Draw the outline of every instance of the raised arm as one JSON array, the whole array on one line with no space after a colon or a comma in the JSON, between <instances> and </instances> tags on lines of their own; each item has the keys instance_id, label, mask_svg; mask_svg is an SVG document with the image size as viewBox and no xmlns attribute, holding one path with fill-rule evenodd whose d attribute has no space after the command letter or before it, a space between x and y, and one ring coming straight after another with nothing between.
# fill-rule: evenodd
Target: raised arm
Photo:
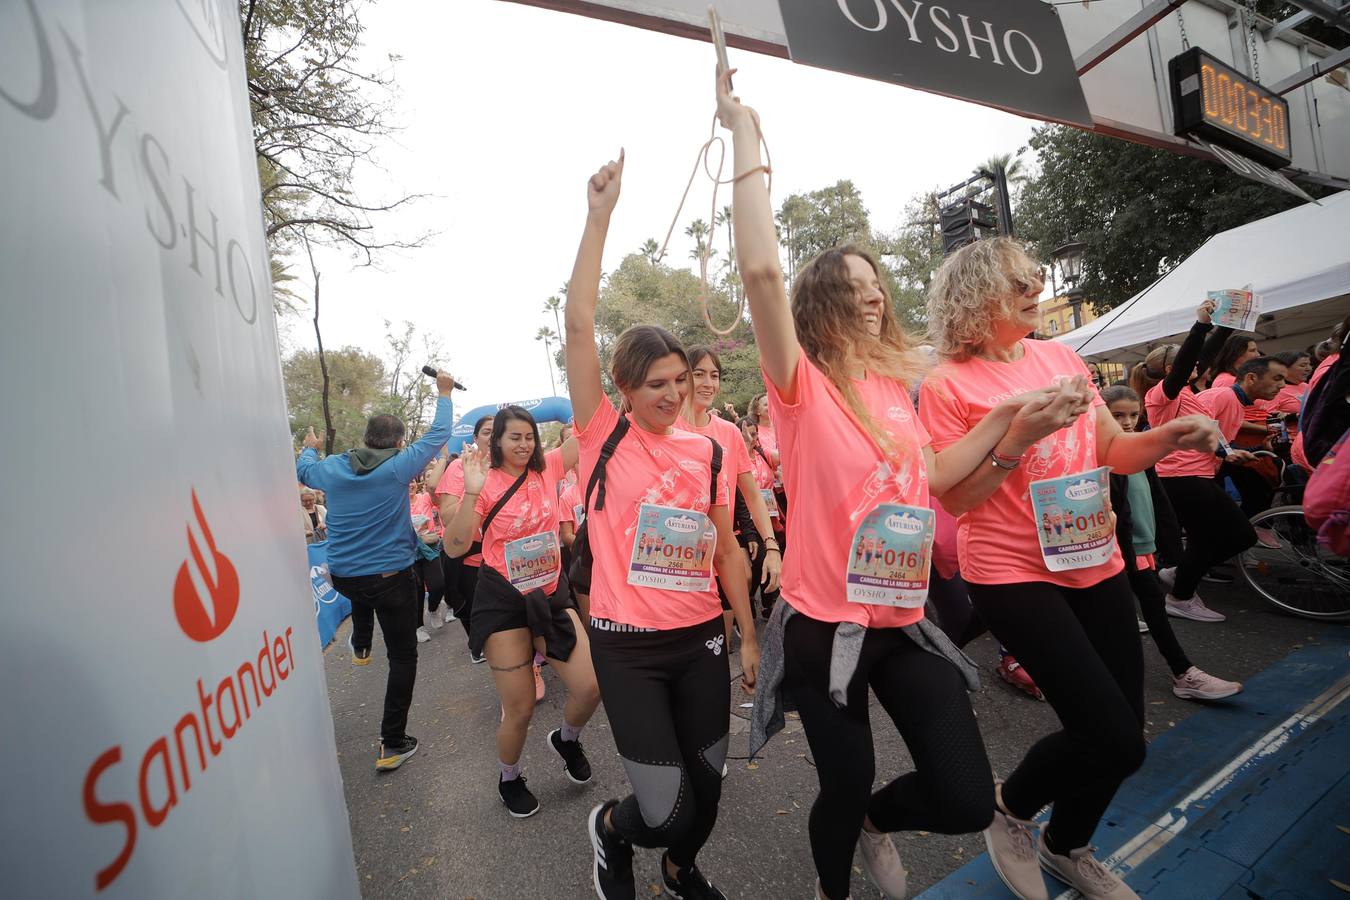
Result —
<instances>
[{"instance_id":1,"label":"raised arm","mask_svg":"<svg viewBox=\"0 0 1350 900\"><path fill-rule=\"evenodd\" d=\"M466 554L481 523L482 518L476 510L477 498L484 485L489 466L488 456L471 443L461 456L464 476L464 495L455 507L451 519L446 519L443 512L444 533L443 538L446 554L451 557L460 557ZM441 508L445 509L444 502Z\"/></svg>"},{"instance_id":2,"label":"raised arm","mask_svg":"<svg viewBox=\"0 0 1350 900\"><path fill-rule=\"evenodd\" d=\"M451 396L455 381L449 372L440 372L437 376L438 396L435 415L429 429L421 438L391 461L395 477L406 484L422 473L432 459L448 441L453 425L453 407Z\"/></svg>"},{"instance_id":3,"label":"raised arm","mask_svg":"<svg viewBox=\"0 0 1350 900\"><path fill-rule=\"evenodd\" d=\"M565 313L567 379L576 427L584 429L604 399L600 362L596 346L595 315L601 276L602 256L611 216L619 196L625 155L621 149L618 161L611 161L590 178L587 188L588 213L567 293Z\"/></svg>"},{"instance_id":4,"label":"raised arm","mask_svg":"<svg viewBox=\"0 0 1350 900\"><path fill-rule=\"evenodd\" d=\"M763 168L760 153L760 132L757 114L731 94L729 86L734 69L717 78L717 105L719 122L732 132L734 153L733 224L738 269L749 303L762 368L786 401L795 401L795 375L801 350L787 296L778 253L778 245L769 194L763 173L755 170Z\"/></svg>"},{"instance_id":5,"label":"raised arm","mask_svg":"<svg viewBox=\"0 0 1350 900\"><path fill-rule=\"evenodd\" d=\"M1196 309L1197 320L1184 340L1171 364L1173 370L1165 376L1163 383L1163 391L1168 400L1175 399L1190 381L1197 363L1200 362L1202 351L1206 343L1205 337L1212 329L1211 316L1216 306L1215 301L1207 299Z\"/></svg>"}]
</instances>

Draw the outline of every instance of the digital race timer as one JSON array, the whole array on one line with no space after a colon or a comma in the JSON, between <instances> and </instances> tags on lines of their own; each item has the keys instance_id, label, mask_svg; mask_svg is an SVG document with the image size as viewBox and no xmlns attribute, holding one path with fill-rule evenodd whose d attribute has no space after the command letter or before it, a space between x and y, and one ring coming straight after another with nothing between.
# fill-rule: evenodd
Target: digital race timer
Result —
<instances>
[{"instance_id":1,"label":"digital race timer","mask_svg":"<svg viewBox=\"0 0 1350 900\"><path fill-rule=\"evenodd\" d=\"M1288 102L1195 46L1169 62L1177 134L1194 134L1276 168L1287 166L1291 160Z\"/></svg>"}]
</instances>

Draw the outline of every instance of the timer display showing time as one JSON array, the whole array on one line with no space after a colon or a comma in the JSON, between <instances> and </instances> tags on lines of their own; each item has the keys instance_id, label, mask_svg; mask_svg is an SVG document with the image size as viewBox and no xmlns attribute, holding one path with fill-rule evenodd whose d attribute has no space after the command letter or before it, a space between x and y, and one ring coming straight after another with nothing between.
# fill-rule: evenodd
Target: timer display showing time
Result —
<instances>
[{"instance_id":1,"label":"timer display showing time","mask_svg":"<svg viewBox=\"0 0 1350 900\"><path fill-rule=\"evenodd\" d=\"M1198 135L1249 157L1276 167L1287 166L1291 160L1290 136L1287 101L1198 48L1193 48L1170 61L1177 133Z\"/></svg>"}]
</instances>

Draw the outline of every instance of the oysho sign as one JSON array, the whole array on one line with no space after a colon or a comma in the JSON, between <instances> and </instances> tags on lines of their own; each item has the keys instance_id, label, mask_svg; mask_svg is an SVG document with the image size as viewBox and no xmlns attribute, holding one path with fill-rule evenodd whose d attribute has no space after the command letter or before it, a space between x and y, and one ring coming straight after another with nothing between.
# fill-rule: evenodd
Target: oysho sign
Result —
<instances>
[{"instance_id":1,"label":"oysho sign","mask_svg":"<svg viewBox=\"0 0 1350 900\"><path fill-rule=\"evenodd\" d=\"M7 602L0 642L5 678L0 713L12 732L0 745L5 801L0 810L6 897L355 898L359 895L301 532L297 528L293 457L286 421L236 0L0 1L0 127L8 165L0 168L0 292L6 311L0 334L0 379L30 388L0 394L0 418L9 423L0 500L6 515L0 550Z\"/></svg>"},{"instance_id":2,"label":"oysho sign","mask_svg":"<svg viewBox=\"0 0 1350 900\"><path fill-rule=\"evenodd\" d=\"M1058 122L1088 126L1093 123L1078 80L1068 43L1054 7L1039 0L779 0L790 56L795 62L873 78Z\"/></svg>"}]
</instances>

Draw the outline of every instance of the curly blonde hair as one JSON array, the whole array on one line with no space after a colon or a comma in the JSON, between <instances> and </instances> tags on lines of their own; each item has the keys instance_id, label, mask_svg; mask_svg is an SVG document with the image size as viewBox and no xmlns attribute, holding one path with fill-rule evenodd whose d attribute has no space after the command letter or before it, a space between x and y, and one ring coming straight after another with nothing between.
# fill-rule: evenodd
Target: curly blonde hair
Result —
<instances>
[{"instance_id":1,"label":"curly blonde hair","mask_svg":"<svg viewBox=\"0 0 1350 900\"><path fill-rule=\"evenodd\" d=\"M929 330L939 355L944 359L963 361L979 353L994 331L995 322L1013 317L1027 285L1034 279L1042 280L1040 269L1026 245L1010 237L1000 236L980 240L965 246L945 260L934 276L927 293Z\"/></svg>"},{"instance_id":2,"label":"curly blonde hair","mask_svg":"<svg viewBox=\"0 0 1350 900\"><path fill-rule=\"evenodd\" d=\"M888 431L869 413L853 385L851 374L859 366L869 373L897 379L908 388L916 383L926 368L915 339L905 332L895 315L886 282L875 259L859 247L848 245L824 251L798 272L791 301L797 338L805 353L838 390L853 413L889 456L894 448ZM861 317L845 258L855 256L867 262L877 276L885 299L882 309L879 337L869 334Z\"/></svg>"}]
</instances>

